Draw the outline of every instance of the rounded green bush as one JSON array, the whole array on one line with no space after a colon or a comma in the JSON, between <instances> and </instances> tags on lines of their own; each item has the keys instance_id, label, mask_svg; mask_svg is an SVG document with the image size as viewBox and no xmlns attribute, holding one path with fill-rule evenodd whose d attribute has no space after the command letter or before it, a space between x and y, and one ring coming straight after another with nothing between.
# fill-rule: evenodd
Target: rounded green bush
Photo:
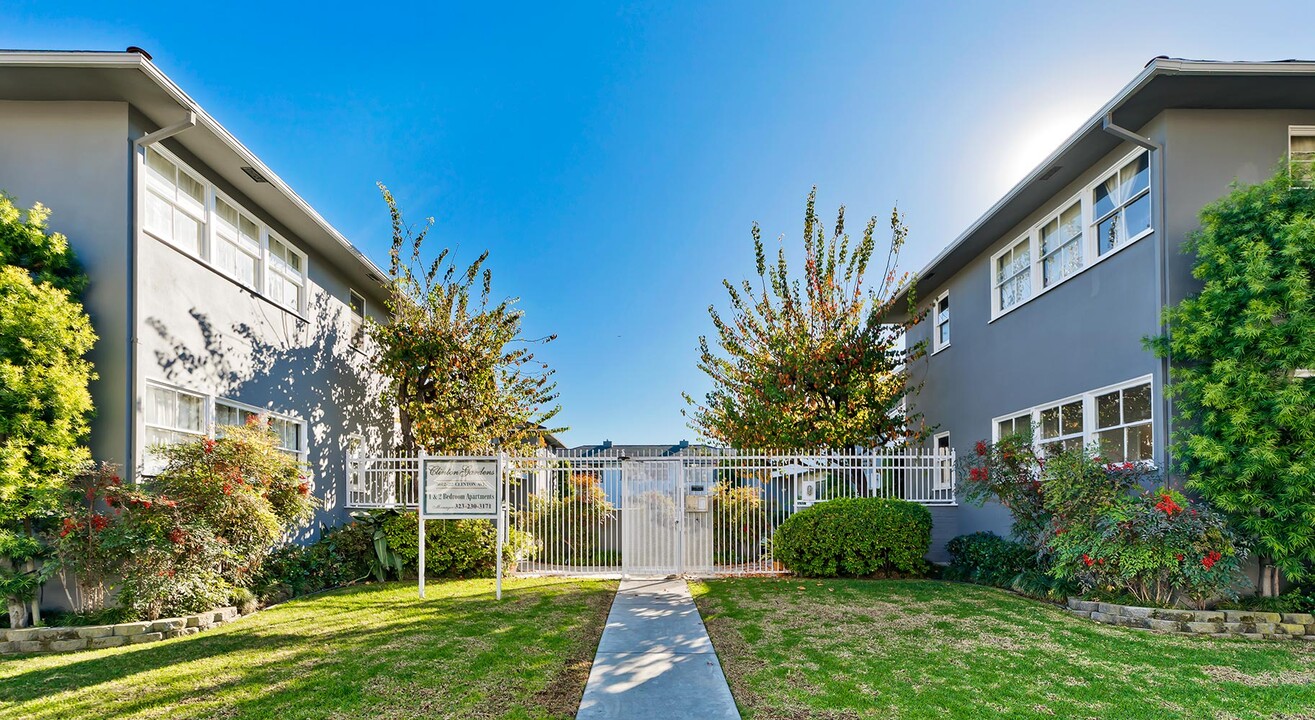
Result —
<instances>
[{"instance_id":1,"label":"rounded green bush","mask_svg":"<svg viewBox=\"0 0 1315 720\"><path fill-rule=\"evenodd\" d=\"M776 558L796 574L815 577L860 577L883 574L919 575L927 569L925 558L930 545L932 521L930 511L920 504L896 499L878 498L839 498L818 504L794 514L778 527L772 539Z\"/></svg>"},{"instance_id":2,"label":"rounded green bush","mask_svg":"<svg viewBox=\"0 0 1315 720\"><path fill-rule=\"evenodd\" d=\"M426 575L430 577L493 577L496 567L496 530L492 521L468 519L464 520L430 520L426 522ZM390 548L402 558L409 573L418 573L418 515L414 513L401 513L387 519L384 530ZM517 552L527 541L524 533L512 530L504 547L504 570L512 572Z\"/></svg>"},{"instance_id":3,"label":"rounded green bush","mask_svg":"<svg viewBox=\"0 0 1315 720\"><path fill-rule=\"evenodd\" d=\"M978 532L955 537L946 544L951 560L943 575L945 579L956 580L1007 588L1011 587L1018 576L1026 572L1039 570L1034 551L1029 545L999 536L991 532Z\"/></svg>"}]
</instances>

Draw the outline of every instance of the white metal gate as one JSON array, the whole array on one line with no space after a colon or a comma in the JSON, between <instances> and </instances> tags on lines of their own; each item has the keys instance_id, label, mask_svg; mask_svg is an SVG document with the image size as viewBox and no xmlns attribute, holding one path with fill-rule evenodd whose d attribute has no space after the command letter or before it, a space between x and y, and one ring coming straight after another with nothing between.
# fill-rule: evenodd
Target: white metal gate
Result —
<instances>
[{"instance_id":1,"label":"white metal gate","mask_svg":"<svg viewBox=\"0 0 1315 720\"><path fill-rule=\"evenodd\" d=\"M741 450L678 446L646 455L629 450L545 451L523 457L504 457L509 543L518 572L536 574L605 575L695 575L770 573L783 571L772 555L771 538L777 526L794 512L833 498L859 496L900 498L928 505L955 505L956 490L954 452L883 448L870 450L794 452ZM417 457L348 457L348 508L415 508L420 494L420 463Z\"/></svg>"}]
</instances>

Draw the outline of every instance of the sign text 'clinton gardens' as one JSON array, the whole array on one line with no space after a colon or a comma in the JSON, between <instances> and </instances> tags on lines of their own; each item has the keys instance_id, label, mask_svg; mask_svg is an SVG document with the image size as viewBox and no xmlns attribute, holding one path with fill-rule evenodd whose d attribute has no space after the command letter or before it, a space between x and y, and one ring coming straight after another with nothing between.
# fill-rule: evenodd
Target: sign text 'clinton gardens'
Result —
<instances>
[{"instance_id":1,"label":"sign text 'clinton gardens'","mask_svg":"<svg viewBox=\"0 0 1315 720\"><path fill-rule=\"evenodd\" d=\"M498 515L498 496L499 470L497 458L425 458L424 464L421 514L427 518L482 518L495 519Z\"/></svg>"}]
</instances>

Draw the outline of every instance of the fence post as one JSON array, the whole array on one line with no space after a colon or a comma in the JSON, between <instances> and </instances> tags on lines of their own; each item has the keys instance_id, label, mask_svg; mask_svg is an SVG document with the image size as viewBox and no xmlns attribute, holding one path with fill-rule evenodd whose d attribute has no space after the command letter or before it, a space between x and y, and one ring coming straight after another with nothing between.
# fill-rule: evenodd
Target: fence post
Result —
<instances>
[{"instance_id":1,"label":"fence post","mask_svg":"<svg viewBox=\"0 0 1315 720\"><path fill-rule=\"evenodd\" d=\"M505 497L504 484L505 452L499 451L496 464L497 477L496 488L496 498L498 513L496 531L496 587L495 592L496 600L501 600L502 596L503 562L504 534L507 529L506 525L508 516L504 502Z\"/></svg>"},{"instance_id":2,"label":"fence post","mask_svg":"<svg viewBox=\"0 0 1315 720\"><path fill-rule=\"evenodd\" d=\"M425 580L426 574L425 563L426 532L424 478L427 454L422 450L419 455L419 470L417 476L417 487L419 495L417 504L418 522L418 569L419 595L421 599L425 598Z\"/></svg>"}]
</instances>

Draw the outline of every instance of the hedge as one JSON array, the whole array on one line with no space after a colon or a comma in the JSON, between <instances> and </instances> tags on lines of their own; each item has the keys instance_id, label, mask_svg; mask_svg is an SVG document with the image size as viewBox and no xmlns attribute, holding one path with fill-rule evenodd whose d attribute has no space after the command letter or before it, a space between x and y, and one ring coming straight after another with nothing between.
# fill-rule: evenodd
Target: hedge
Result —
<instances>
[{"instance_id":1,"label":"hedge","mask_svg":"<svg viewBox=\"0 0 1315 720\"><path fill-rule=\"evenodd\" d=\"M942 577L948 579L1007 588L1012 587L1015 579L1023 572L1038 569L1034 550L1026 544L1001 537L991 532L978 532L953 538L947 545L951 560Z\"/></svg>"},{"instance_id":2,"label":"hedge","mask_svg":"<svg viewBox=\"0 0 1315 720\"><path fill-rule=\"evenodd\" d=\"M794 514L778 527L772 539L776 558L796 574L815 577L860 577L882 574L919 575L927 570L925 558L930 545L932 521L929 509L917 503L887 498L840 498L820 503Z\"/></svg>"},{"instance_id":3,"label":"hedge","mask_svg":"<svg viewBox=\"0 0 1315 720\"><path fill-rule=\"evenodd\" d=\"M496 567L496 529L492 522L485 520L428 520L426 524L426 575L430 577L493 577ZM418 573L418 515L414 513L402 513L389 518L384 525L388 546L403 559L407 573ZM509 532L508 542L504 546L504 571L513 571L515 559L527 540L527 535L514 529Z\"/></svg>"}]
</instances>

